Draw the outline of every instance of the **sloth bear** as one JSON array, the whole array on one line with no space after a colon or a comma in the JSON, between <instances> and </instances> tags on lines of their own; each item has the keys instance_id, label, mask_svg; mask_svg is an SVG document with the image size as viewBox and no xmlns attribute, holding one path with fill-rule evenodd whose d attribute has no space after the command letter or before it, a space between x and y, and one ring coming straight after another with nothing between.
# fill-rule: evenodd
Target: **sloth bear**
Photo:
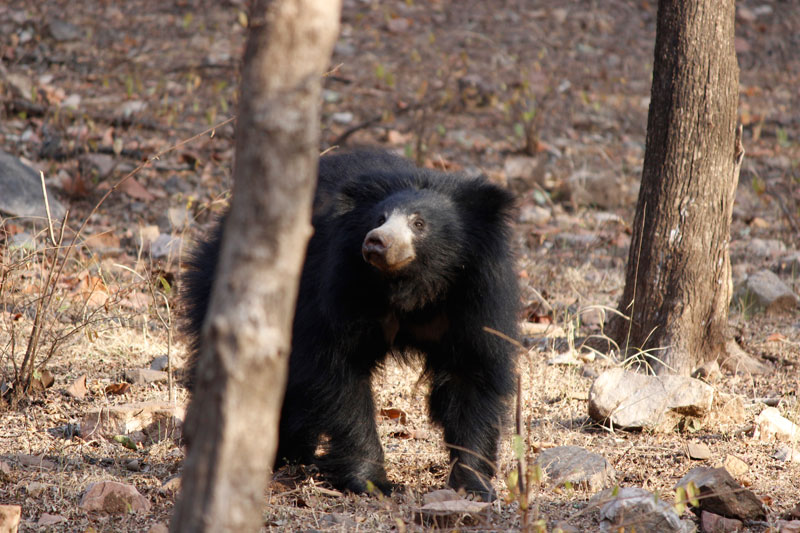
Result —
<instances>
[{"instance_id":1,"label":"sloth bear","mask_svg":"<svg viewBox=\"0 0 800 533\"><path fill-rule=\"evenodd\" d=\"M420 357L429 386L429 416L442 427L452 463L448 484L486 500L496 498L492 486L498 442L509 398L515 389L515 347L487 328L515 338L519 291L509 244L513 198L509 192L481 178L417 168L405 159L380 151L358 151L321 157L313 218L314 234L309 243L295 312L287 388L281 415L276 467L284 462L314 463L336 488L367 492L369 482L388 495L392 487L385 472L383 451L376 429L376 412L371 387L372 375L389 356L406 362ZM183 281L188 333L197 351L219 253L221 233L218 229L190 255Z\"/></svg>"}]
</instances>

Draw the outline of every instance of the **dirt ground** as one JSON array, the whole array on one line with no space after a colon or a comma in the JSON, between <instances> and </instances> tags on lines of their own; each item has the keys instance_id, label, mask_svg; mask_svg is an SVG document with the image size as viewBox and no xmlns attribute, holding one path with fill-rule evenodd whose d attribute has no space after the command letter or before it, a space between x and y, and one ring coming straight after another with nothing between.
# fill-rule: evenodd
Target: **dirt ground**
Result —
<instances>
[{"instance_id":1,"label":"dirt ground","mask_svg":"<svg viewBox=\"0 0 800 533\"><path fill-rule=\"evenodd\" d=\"M730 323L743 347L772 368L765 376L724 374L711 383L717 394L713 415L670 433L609 431L590 422L585 398L594 376L608 365L602 358L578 366L548 365L554 343L534 343L532 336L602 334L602 318L595 307L615 308L620 297L644 149L657 2L616 0L399 1L345 0L341 34L324 94L322 146L382 145L432 166L483 172L516 192L520 208L515 240L529 318L527 348L522 355L523 413L531 451L553 445L579 445L604 456L616 469L618 485L642 487L672 503L675 483L695 465L720 466L730 453L749 466L740 480L768 504L768 520L748 525L747 531L767 531L800 504L800 463L775 459L776 444L753 439L752 422L768 400L795 422L800 422L797 398L800 357L800 315L769 315L732 303ZM118 442L75 438L73 428L92 409L147 400L169 400L166 383L133 384L122 394L112 394L127 370L146 367L169 350L179 362L186 349L174 325L179 316L180 252L225 206L231 177L233 124L218 125L235 114L238 67L246 35L244 0L106 1L10 0L0 5L1 109L0 148L43 170L50 192L69 207L71 236L114 183L144 160L177 145L137 173L131 183L113 193L88 220L81 243L67 260L40 343L55 384L21 405L0 412L0 504L22 505L22 531L144 531L168 521L176 497L161 486L180 471L184 451L172 439L127 448ZM800 246L800 10L787 0L737 1L737 42L746 155L734 210L731 251L735 282ZM380 409L401 409L405 419L382 417L379 425L390 478L408 489L387 499L333 493L317 482L280 471L264 499L265 531L418 531L414 516L424 494L444 486L448 464L440 432L428 424L424 407L425 388L414 369L390 366L374 383ZM22 221L6 219L1 226L0 370L7 381L24 353L36 306L55 254L15 245L15 236L35 232ZM551 532L560 521L582 531L597 530L599 517L586 488L558 489L545 483L534 490L532 512ZM131 483L153 504L148 512L110 515L81 510L78 504L88 484L102 479ZM456 524L460 530L519 531L523 517L518 505L502 498L474 521ZM510 427L503 444L495 488L505 498L507 477L514 467ZM705 443L713 453L707 461L690 461L685 450L689 442ZM179 238L170 254L155 254L147 244L162 236ZM66 389L85 374L88 392L82 399L66 394ZM44 456L51 464L26 467L19 454ZM797 272L780 276L798 294ZM177 385L176 402L186 402L186 392ZM48 526L47 514L64 519ZM165 294L159 277L172 284Z\"/></svg>"}]
</instances>

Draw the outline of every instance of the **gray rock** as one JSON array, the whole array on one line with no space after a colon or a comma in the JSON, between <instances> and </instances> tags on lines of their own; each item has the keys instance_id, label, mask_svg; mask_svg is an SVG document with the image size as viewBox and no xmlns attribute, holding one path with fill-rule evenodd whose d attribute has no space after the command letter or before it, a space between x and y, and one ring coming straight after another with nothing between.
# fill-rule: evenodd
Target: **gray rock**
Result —
<instances>
[{"instance_id":1,"label":"gray rock","mask_svg":"<svg viewBox=\"0 0 800 533\"><path fill-rule=\"evenodd\" d=\"M692 481L699 492L698 497L699 509L725 517L743 520L763 520L766 515L764 507L760 499L751 491L741 486L725 468L698 467L689 471L678 483L676 487L685 487Z\"/></svg>"},{"instance_id":2,"label":"gray rock","mask_svg":"<svg viewBox=\"0 0 800 533\"><path fill-rule=\"evenodd\" d=\"M674 427L676 415L702 417L710 410L714 394L713 388L701 381L693 378L678 376L650 376L615 368L602 373L595 381L589 392L589 415L596 421L613 425L620 428L645 428L664 431Z\"/></svg>"},{"instance_id":3,"label":"gray rock","mask_svg":"<svg viewBox=\"0 0 800 533\"><path fill-rule=\"evenodd\" d=\"M544 450L536 457L536 462L546 474L548 478L554 485L559 486L569 483L595 492L604 488L615 476L615 471L604 457L577 446L560 446Z\"/></svg>"},{"instance_id":4,"label":"gray rock","mask_svg":"<svg viewBox=\"0 0 800 533\"><path fill-rule=\"evenodd\" d=\"M415 513L415 520L420 524L441 529L448 529L453 527L457 523L467 525L474 525L479 522L478 517L486 511L491 505L489 502L485 502L462 499L437 501L426 504Z\"/></svg>"},{"instance_id":5,"label":"gray rock","mask_svg":"<svg viewBox=\"0 0 800 533\"><path fill-rule=\"evenodd\" d=\"M335 527L338 529L351 531L356 529L358 525L354 519L343 513L331 513L322 516L319 520L320 525L328 527Z\"/></svg>"},{"instance_id":6,"label":"gray rock","mask_svg":"<svg viewBox=\"0 0 800 533\"><path fill-rule=\"evenodd\" d=\"M83 37L83 31L77 26L63 20L53 19L48 24L49 35L55 40L59 42L63 42L79 40Z\"/></svg>"},{"instance_id":7,"label":"gray rock","mask_svg":"<svg viewBox=\"0 0 800 533\"><path fill-rule=\"evenodd\" d=\"M613 495L613 489L607 489L591 499L598 505L602 505L600 512L602 520L600 526L601 531L609 532L614 531L645 531L649 533L690 533L697 530L691 521L682 521L670 504L660 500L658 496L640 488L634 487L619 488L617 495Z\"/></svg>"},{"instance_id":8,"label":"gray rock","mask_svg":"<svg viewBox=\"0 0 800 533\"><path fill-rule=\"evenodd\" d=\"M182 240L180 237L162 233L151 243L150 250L151 256L154 258L159 258L171 256L176 257L178 256L182 247Z\"/></svg>"},{"instance_id":9,"label":"gray rock","mask_svg":"<svg viewBox=\"0 0 800 533\"><path fill-rule=\"evenodd\" d=\"M168 376L166 372L159 370L138 368L136 369L132 369L126 370L125 375L126 382L127 381L134 384L141 385L152 383L166 382L168 380Z\"/></svg>"},{"instance_id":10,"label":"gray rock","mask_svg":"<svg viewBox=\"0 0 800 533\"><path fill-rule=\"evenodd\" d=\"M798 298L794 293L774 272L764 269L750 275L736 290L733 300L744 308L761 311L772 314L794 311L798 305Z\"/></svg>"},{"instance_id":11,"label":"gray rock","mask_svg":"<svg viewBox=\"0 0 800 533\"><path fill-rule=\"evenodd\" d=\"M117 161L111 155L98 153L85 154L80 158L81 172L97 180L102 180L108 177L117 165Z\"/></svg>"},{"instance_id":12,"label":"gray rock","mask_svg":"<svg viewBox=\"0 0 800 533\"><path fill-rule=\"evenodd\" d=\"M151 370L160 371L165 371L168 366L168 359L167 355L156 356L151 362L150 367Z\"/></svg>"},{"instance_id":13,"label":"gray rock","mask_svg":"<svg viewBox=\"0 0 800 533\"><path fill-rule=\"evenodd\" d=\"M13 216L46 218L46 213L40 175L35 170L24 164L17 158L0 150L0 201L0 211ZM48 199L52 217L56 220L61 220L65 214L65 209L52 193L52 190L48 189Z\"/></svg>"},{"instance_id":14,"label":"gray rock","mask_svg":"<svg viewBox=\"0 0 800 533\"><path fill-rule=\"evenodd\" d=\"M782 241L773 239L764 239L754 238L749 241L746 246L746 252L749 259L772 260L779 256L786 251L786 246Z\"/></svg>"}]
</instances>

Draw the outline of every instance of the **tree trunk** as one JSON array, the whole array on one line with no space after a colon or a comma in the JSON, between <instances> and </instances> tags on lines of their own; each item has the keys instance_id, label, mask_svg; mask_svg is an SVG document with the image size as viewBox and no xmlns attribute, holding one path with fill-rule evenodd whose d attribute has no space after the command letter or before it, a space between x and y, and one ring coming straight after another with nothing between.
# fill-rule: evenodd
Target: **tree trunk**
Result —
<instances>
[{"instance_id":1,"label":"tree trunk","mask_svg":"<svg viewBox=\"0 0 800 533\"><path fill-rule=\"evenodd\" d=\"M625 353L640 352L657 373L672 372L687 375L699 363L725 354L728 310L732 292L729 247L731 215L743 152L737 128L738 68L734 45L734 0L660 0L658 10L654 66L644 165L620 311L632 321L614 320L611 331Z\"/></svg>"},{"instance_id":2,"label":"tree trunk","mask_svg":"<svg viewBox=\"0 0 800 533\"><path fill-rule=\"evenodd\" d=\"M278 424L288 360L292 319L306 245L311 233L310 215L318 158L321 78L328 64L339 26L340 2L333 0L258 0L251 10L249 39L245 50L236 138L233 202L225 224L220 263L203 332L204 346L198 358L195 391L184 426L191 445L184 465L183 489L171 522L171 531L199 532L203 531L226 532L256 531L261 525L264 493L276 450Z\"/></svg>"}]
</instances>

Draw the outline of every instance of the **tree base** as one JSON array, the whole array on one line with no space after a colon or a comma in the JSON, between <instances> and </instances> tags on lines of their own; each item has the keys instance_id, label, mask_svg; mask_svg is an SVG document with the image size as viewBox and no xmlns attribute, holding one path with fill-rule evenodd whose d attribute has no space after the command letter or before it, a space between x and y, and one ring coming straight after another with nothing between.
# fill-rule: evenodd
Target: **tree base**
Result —
<instances>
[{"instance_id":1,"label":"tree base","mask_svg":"<svg viewBox=\"0 0 800 533\"><path fill-rule=\"evenodd\" d=\"M760 361L743 350L735 340L731 339L726 342L725 348L726 354L719 361L721 368L740 374L764 375L772 371L771 367Z\"/></svg>"}]
</instances>

